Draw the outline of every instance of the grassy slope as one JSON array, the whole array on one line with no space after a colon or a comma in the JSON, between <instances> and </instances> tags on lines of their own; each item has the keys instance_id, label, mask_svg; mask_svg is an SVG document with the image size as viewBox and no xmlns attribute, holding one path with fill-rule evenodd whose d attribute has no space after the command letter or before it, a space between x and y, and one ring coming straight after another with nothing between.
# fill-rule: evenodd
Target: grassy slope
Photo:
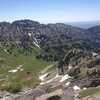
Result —
<instances>
[{"instance_id":1,"label":"grassy slope","mask_svg":"<svg viewBox=\"0 0 100 100\"><path fill-rule=\"evenodd\" d=\"M92 87L85 90L82 90L80 93L81 96L83 97L96 95L96 94L100 93L100 87Z\"/></svg>"},{"instance_id":2,"label":"grassy slope","mask_svg":"<svg viewBox=\"0 0 100 100\"><path fill-rule=\"evenodd\" d=\"M50 62L46 62L42 60L39 60L35 58L36 52L35 52L37 50L34 50L34 52L32 54L27 56L23 54L20 54L16 53L17 56L16 56L9 54L8 54L2 50L0 50L0 88L3 89L10 84L17 83L15 84L20 84L22 88L23 87L30 87L34 88L37 84L39 84L38 76L40 71L47 66L51 64ZM17 69L15 68L19 66L20 65L22 65L23 70L24 69L23 71L19 71L15 73L9 73L8 71L13 69Z\"/></svg>"}]
</instances>

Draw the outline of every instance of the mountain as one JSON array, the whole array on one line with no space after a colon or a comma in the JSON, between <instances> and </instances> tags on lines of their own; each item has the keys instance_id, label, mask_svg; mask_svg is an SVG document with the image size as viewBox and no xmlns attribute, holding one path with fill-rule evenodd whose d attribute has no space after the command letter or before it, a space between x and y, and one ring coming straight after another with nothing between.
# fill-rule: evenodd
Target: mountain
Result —
<instances>
[{"instance_id":1,"label":"mountain","mask_svg":"<svg viewBox=\"0 0 100 100\"><path fill-rule=\"evenodd\" d=\"M46 56L54 56L54 58L61 58L59 57L55 57L55 55L60 56L64 55L67 51L68 50L72 48L78 48L92 50L98 51L100 48L100 39L99 34L100 30L99 26L97 26L87 29L83 29L78 27L70 26L72 25L67 25L62 23L48 24L42 24L38 22L30 20L18 20L11 23L5 22L1 22L0 25L0 43L3 45L13 45L12 48L14 45L18 47L22 47L28 49L33 47L31 46L35 46L39 48L43 48L41 55L45 57ZM38 57L41 56L40 54Z\"/></svg>"},{"instance_id":2,"label":"mountain","mask_svg":"<svg viewBox=\"0 0 100 100\"><path fill-rule=\"evenodd\" d=\"M70 22L66 24L68 24L82 28L87 29L94 26L100 25L100 20L96 21L87 21L81 22L83 21L77 22Z\"/></svg>"},{"instance_id":3,"label":"mountain","mask_svg":"<svg viewBox=\"0 0 100 100\"><path fill-rule=\"evenodd\" d=\"M31 33L32 36L37 36L35 37L40 38L43 40L41 41L45 40L45 38L51 39L52 37L54 41L54 38L58 38L61 37L67 39L71 37L74 38L81 38L81 34L80 34L83 30L83 29L75 27L69 26L71 25L67 25L60 23L54 24L50 24L44 25L46 24L41 24L38 22L33 21L29 20L19 20L21 21L16 21L10 24L11 23L4 22L0 23L0 38L1 38L0 40L5 40L5 39L17 41L21 39L26 36L27 37L28 37L28 33ZM43 38L44 36L44 39Z\"/></svg>"},{"instance_id":4,"label":"mountain","mask_svg":"<svg viewBox=\"0 0 100 100\"><path fill-rule=\"evenodd\" d=\"M30 20L18 20L11 23L7 22L1 22L0 25L0 51L1 79L2 82L0 86L1 90L5 90L16 93L17 92L22 91L20 90L24 87L33 87L37 86L35 90L33 89L24 90L17 96L10 94L9 97L10 98L14 96L14 98L22 100L24 97L25 99L26 100L32 100L29 98L34 98L39 97L46 94L48 95L57 89L58 91L59 87L63 92L61 98L65 98L64 100L69 96L63 94L70 93L70 91L74 91L73 96L68 94L72 98L76 97L75 93L78 92L73 88L79 86L78 89L82 90L86 87L88 91L88 88L95 87L100 85L100 67L99 69L100 63L100 25L96 26L86 29L81 28L70 25L62 24L64 23L46 24L42 24L38 22ZM6 93L5 92L3 96L2 95L0 96L5 98ZM39 73L42 78L42 80L40 76L38 80ZM45 85L39 85L40 82ZM45 69L43 67L47 66ZM86 94L88 94L87 91ZM16 99L11 99L14 100ZM81 100L83 99L78 99Z\"/></svg>"},{"instance_id":5,"label":"mountain","mask_svg":"<svg viewBox=\"0 0 100 100\"><path fill-rule=\"evenodd\" d=\"M100 25L99 25L92 27L87 30L89 31L93 34L94 33L96 35L100 34Z\"/></svg>"}]
</instances>

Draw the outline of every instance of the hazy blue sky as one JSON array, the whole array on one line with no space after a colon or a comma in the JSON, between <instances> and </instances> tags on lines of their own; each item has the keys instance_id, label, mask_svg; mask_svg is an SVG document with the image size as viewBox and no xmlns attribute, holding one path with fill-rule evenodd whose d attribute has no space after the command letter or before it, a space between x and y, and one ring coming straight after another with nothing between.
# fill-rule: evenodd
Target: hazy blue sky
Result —
<instances>
[{"instance_id":1,"label":"hazy blue sky","mask_svg":"<svg viewBox=\"0 0 100 100\"><path fill-rule=\"evenodd\" d=\"M64 22L81 21L85 21L96 20L100 20L100 0L0 0L0 21L12 21L18 19L30 19L38 21L45 23L52 22Z\"/></svg>"}]
</instances>

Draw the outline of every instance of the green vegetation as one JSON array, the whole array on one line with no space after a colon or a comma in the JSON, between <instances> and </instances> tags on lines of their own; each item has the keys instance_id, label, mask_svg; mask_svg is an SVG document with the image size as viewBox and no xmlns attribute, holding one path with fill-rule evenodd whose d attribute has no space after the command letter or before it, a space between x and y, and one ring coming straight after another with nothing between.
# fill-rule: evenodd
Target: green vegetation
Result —
<instances>
[{"instance_id":1,"label":"green vegetation","mask_svg":"<svg viewBox=\"0 0 100 100\"><path fill-rule=\"evenodd\" d=\"M15 93L20 92L22 88L21 84L14 82L11 83L11 82L7 84L6 84L0 88L2 89L0 90L5 90L11 92L11 93Z\"/></svg>"},{"instance_id":2,"label":"green vegetation","mask_svg":"<svg viewBox=\"0 0 100 100\"><path fill-rule=\"evenodd\" d=\"M80 93L81 96L84 97L93 95L99 92L100 92L100 87L92 87L85 90L82 90Z\"/></svg>"},{"instance_id":3,"label":"green vegetation","mask_svg":"<svg viewBox=\"0 0 100 100\"><path fill-rule=\"evenodd\" d=\"M38 85L40 81L39 82L38 76L41 70L45 68L47 66L51 64L51 62L44 61L40 59L36 59L36 54L37 54L39 50L38 48L34 48L31 50L34 50L30 53L26 51L23 51L22 48L18 49L17 48L13 49L13 53L12 50L9 54L9 48L0 49L0 89L2 90L6 90L11 92L15 92L14 93L19 91L23 88L25 87L29 87L33 88ZM14 72L9 72L9 71L18 69L18 71L17 71L13 73ZM19 52L20 51L22 52Z\"/></svg>"}]
</instances>

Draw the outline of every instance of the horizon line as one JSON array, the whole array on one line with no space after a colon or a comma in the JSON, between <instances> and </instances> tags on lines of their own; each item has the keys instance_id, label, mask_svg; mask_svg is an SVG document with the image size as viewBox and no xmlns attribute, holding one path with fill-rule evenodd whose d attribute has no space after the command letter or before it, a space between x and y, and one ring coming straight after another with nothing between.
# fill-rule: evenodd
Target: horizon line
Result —
<instances>
[{"instance_id":1,"label":"horizon line","mask_svg":"<svg viewBox=\"0 0 100 100\"><path fill-rule=\"evenodd\" d=\"M0 23L4 22L11 23L15 22L15 21L28 20L29 20L41 23L45 24L54 23L81 23L92 22L96 22L100 21L100 20L86 20L74 21L56 21L52 22L40 21L32 19L26 19L28 18L23 19L19 18L21 19L17 19L10 21L11 20L7 21L9 20L3 20L1 21L0 19Z\"/></svg>"}]
</instances>

